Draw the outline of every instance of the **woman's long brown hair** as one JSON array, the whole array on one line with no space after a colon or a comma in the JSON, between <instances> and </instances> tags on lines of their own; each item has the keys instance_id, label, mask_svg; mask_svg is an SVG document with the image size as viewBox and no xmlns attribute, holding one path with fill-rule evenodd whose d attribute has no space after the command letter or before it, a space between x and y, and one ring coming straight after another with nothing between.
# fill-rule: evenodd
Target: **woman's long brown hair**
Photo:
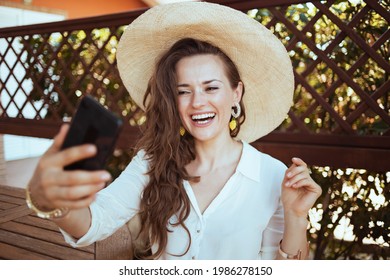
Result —
<instances>
[{"instance_id":1,"label":"woman's long brown hair","mask_svg":"<svg viewBox=\"0 0 390 280\"><path fill-rule=\"evenodd\" d=\"M175 68L178 61L182 58L202 54L211 54L220 57L225 66L225 72L232 88L236 88L241 80L238 70L232 61L218 48L208 43L190 38L186 38L175 43L160 59L150 80L144 99L146 121L143 135L138 143L137 150L143 149L146 153L149 165L148 173L149 179L142 196L140 206L141 229L138 237L142 240L149 240L147 248L140 253L150 251L153 244L158 244L157 249L149 258L158 258L166 249L168 238L169 227L181 226L187 231L189 238L187 249L179 254L179 257L187 253L191 244L191 235L184 222L190 213L190 202L183 185L183 180L196 180L200 177L190 177L185 168L196 156L193 137L187 133L182 138L179 133L181 122L177 106L177 81ZM236 130L230 132L232 137L237 136L241 125L245 119L245 110L241 101L241 113ZM177 223L169 224L170 218L176 215Z\"/></svg>"}]
</instances>

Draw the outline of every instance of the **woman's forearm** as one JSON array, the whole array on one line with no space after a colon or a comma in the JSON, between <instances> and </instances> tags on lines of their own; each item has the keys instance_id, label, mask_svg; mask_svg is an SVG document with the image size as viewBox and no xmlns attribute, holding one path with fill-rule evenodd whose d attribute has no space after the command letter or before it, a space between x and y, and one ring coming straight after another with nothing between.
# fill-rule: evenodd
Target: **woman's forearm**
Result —
<instances>
[{"instance_id":1,"label":"woman's forearm","mask_svg":"<svg viewBox=\"0 0 390 280\"><path fill-rule=\"evenodd\" d=\"M85 208L70 210L68 214L64 217L59 219L53 219L52 221L56 223L60 228L72 236L76 239L79 239L87 233L91 225L91 220L92 220L90 211L88 206Z\"/></svg>"},{"instance_id":2,"label":"woman's forearm","mask_svg":"<svg viewBox=\"0 0 390 280\"><path fill-rule=\"evenodd\" d=\"M307 237L306 238L308 221L307 221L306 217L299 217L289 213L285 213L285 227L282 241L280 245L281 250L289 255L296 255L300 252L302 259L307 258L308 254ZM276 259L284 259L279 253Z\"/></svg>"}]
</instances>

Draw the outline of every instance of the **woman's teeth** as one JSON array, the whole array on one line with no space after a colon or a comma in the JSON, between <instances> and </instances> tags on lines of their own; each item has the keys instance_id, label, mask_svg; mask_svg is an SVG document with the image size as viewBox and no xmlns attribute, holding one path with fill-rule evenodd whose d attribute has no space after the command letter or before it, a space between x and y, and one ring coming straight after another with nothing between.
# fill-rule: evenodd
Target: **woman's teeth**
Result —
<instances>
[{"instance_id":1,"label":"woman's teeth","mask_svg":"<svg viewBox=\"0 0 390 280\"><path fill-rule=\"evenodd\" d=\"M192 115L191 117L193 121L195 121L200 124L204 124L208 122L211 118L214 118L216 114L214 113L203 113L205 114Z\"/></svg>"}]
</instances>

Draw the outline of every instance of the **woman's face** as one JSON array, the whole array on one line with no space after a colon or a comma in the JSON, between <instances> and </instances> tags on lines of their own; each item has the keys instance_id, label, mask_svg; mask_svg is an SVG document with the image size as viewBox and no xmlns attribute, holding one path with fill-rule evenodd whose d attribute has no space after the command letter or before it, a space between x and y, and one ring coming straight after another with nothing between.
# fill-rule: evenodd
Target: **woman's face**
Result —
<instances>
[{"instance_id":1,"label":"woman's face","mask_svg":"<svg viewBox=\"0 0 390 280\"><path fill-rule=\"evenodd\" d=\"M240 82L237 88L232 88L226 75L224 65L221 59L215 55L199 55L182 58L176 65L178 101L178 109L182 123L187 132L191 134L196 140L203 141L213 140L219 137L230 137L229 128L228 124L231 116L231 109L234 103L240 101L242 93L242 83Z\"/></svg>"}]
</instances>

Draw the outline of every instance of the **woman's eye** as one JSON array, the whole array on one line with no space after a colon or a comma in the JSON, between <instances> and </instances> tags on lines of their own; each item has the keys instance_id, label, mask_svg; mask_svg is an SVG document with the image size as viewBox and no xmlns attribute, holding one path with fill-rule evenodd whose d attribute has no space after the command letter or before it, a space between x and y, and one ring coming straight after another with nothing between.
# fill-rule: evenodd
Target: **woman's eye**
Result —
<instances>
[{"instance_id":1,"label":"woman's eye","mask_svg":"<svg viewBox=\"0 0 390 280\"><path fill-rule=\"evenodd\" d=\"M178 95L181 95L190 93L190 91L186 91L182 90L183 91L178 91Z\"/></svg>"},{"instance_id":2,"label":"woman's eye","mask_svg":"<svg viewBox=\"0 0 390 280\"><path fill-rule=\"evenodd\" d=\"M219 88L217 87L208 87L207 86L206 91L210 92L211 90L211 92L216 90Z\"/></svg>"}]
</instances>

